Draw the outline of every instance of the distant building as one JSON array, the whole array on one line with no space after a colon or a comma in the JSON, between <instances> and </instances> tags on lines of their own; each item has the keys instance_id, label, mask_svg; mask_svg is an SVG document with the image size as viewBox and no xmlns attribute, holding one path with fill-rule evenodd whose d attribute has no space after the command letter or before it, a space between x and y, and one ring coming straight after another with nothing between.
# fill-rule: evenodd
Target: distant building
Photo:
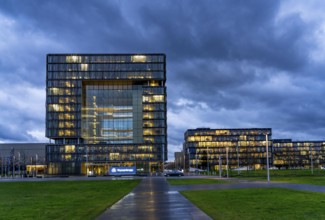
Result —
<instances>
[{"instance_id":1,"label":"distant building","mask_svg":"<svg viewBox=\"0 0 325 220\"><path fill-rule=\"evenodd\" d=\"M185 132L185 140L184 144L185 156L185 165L187 170L192 169L200 169L212 171L222 169L226 169L228 160L228 169L244 168L249 169L266 169L266 133L268 138L269 162L270 166L276 167L280 169L300 169L313 167L318 168L325 166L325 141L293 141L290 139L272 139L272 130L269 128L231 129L221 129L200 128L196 129L190 129Z\"/></svg>"},{"instance_id":2,"label":"distant building","mask_svg":"<svg viewBox=\"0 0 325 220\"><path fill-rule=\"evenodd\" d=\"M46 169L45 162L45 149L46 143L9 143L5 144L0 144L0 175L4 176L5 175L12 175L13 170L16 175L21 174L26 174L35 175L36 173L41 174L45 174Z\"/></svg>"},{"instance_id":3,"label":"distant building","mask_svg":"<svg viewBox=\"0 0 325 220\"><path fill-rule=\"evenodd\" d=\"M162 54L48 54L47 59L46 128L46 136L55 143L46 146L46 158L48 165L48 174L82 175L87 174L101 175L109 173L110 168L118 166L135 166L138 173L146 173L163 171L163 162L167 160L166 88L166 56Z\"/></svg>"},{"instance_id":4,"label":"distant building","mask_svg":"<svg viewBox=\"0 0 325 220\"><path fill-rule=\"evenodd\" d=\"M175 163L175 168L180 170L184 169L184 153L183 151L181 152L176 152L174 153Z\"/></svg>"},{"instance_id":5,"label":"distant building","mask_svg":"<svg viewBox=\"0 0 325 220\"><path fill-rule=\"evenodd\" d=\"M266 164L266 135L270 141L273 134L271 128L232 129L221 129L200 128L196 129L190 129L185 132L185 141L184 145L185 155L185 165L187 170L190 168L194 168L213 171L219 170L220 165L224 170L226 167L228 158L228 168L232 169L240 167L246 167L249 169L258 169L265 168ZM270 163L272 163L271 150L271 140L269 143L269 155Z\"/></svg>"},{"instance_id":6,"label":"distant building","mask_svg":"<svg viewBox=\"0 0 325 220\"><path fill-rule=\"evenodd\" d=\"M274 161L273 165L279 168L309 168L312 166L316 168L322 166L324 166L325 162L325 141L293 141L290 139L273 139L273 155Z\"/></svg>"}]
</instances>

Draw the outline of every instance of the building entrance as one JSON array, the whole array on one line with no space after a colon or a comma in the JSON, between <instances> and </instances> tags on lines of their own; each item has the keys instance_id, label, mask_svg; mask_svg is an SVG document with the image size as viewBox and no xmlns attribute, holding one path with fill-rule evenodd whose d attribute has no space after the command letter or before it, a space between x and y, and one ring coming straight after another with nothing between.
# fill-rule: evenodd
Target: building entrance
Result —
<instances>
[{"instance_id":1,"label":"building entrance","mask_svg":"<svg viewBox=\"0 0 325 220\"><path fill-rule=\"evenodd\" d=\"M110 174L110 168L113 167L128 167L135 166L137 170L137 175L150 175L154 173L158 173L159 168L159 164L155 162L144 162L138 163L133 162L113 163L109 163L103 162L105 163L83 163L82 168L82 174L92 176L92 175L97 176L111 175Z\"/></svg>"}]
</instances>

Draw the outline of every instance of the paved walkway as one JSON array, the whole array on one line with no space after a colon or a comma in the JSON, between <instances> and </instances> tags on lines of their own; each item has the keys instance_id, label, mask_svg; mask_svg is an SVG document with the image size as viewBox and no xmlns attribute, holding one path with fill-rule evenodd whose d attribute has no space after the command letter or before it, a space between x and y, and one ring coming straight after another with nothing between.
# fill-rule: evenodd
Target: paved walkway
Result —
<instances>
[{"instance_id":1,"label":"paved walkway","mask_svg":"<svg viewBox=\"0 0 325 220\"><path fill-rule=\"evenodd\" d=\"M162 219L166 220L171 219L199 219L201 220L212 219L195 206L178 192L170 189L169 185L164 177L154 177L152 178L144 178L140 184L130 193L103 213L97 220L112 219L123 219L127 220L140 219L149 219L151 220Z\"/></svg>"}]
</instances>

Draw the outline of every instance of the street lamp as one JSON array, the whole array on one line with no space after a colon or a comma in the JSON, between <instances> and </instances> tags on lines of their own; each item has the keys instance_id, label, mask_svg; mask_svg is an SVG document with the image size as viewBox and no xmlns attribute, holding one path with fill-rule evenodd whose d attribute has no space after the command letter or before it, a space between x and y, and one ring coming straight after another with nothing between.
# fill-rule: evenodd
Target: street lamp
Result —
<instances>
[{"instance_id":1,"label":"street lamp","mask_svg":"<svg viewBox=\"0 0 325 220\"><path fill-rule=\"evenodd\" d=\"M12 178L14 178L15 174L15 161L14 163L15 159L15 156L12 156Z\"/></svg>"},{"instance_id":2,"label":"street lamp","mask_svg":"<svg viewBox=\"0 0 325 220\"><path fill-rule=\"evenodd\" d=\"M30 171L32 178L34 176L33 165L33 158L31 155L30 161L31 160Z\"/></svg>"},{"instance_id":3,"label":"street lamp","mask_svg":"<svg viewBox=\"0 0 325 220\"><path fill-rule=\"evenodd\" d=\"M197 149L196 147L195 151L196 165L196 171L198 169L198 165L197 156Z\"/></svg>"},{"instance_id":4,"label":"street lamp","mask_svg":"<svg viewBox=\"0 0 325 220\"><path fill-rule=\"evenodd\" d=\"M188 148L187 151L188 157L189 159L188 164L189 168L188 171L188 175L190 175L190 169L191 165L190 158L191 158L190 153L190 148Z\"/></svg>"},{"instance_id":5,"label":"street lamp","mask_svg":"<svg viewBox=\"0 0 325 220\"><path fill-rule=\"evenodd\" d=\"M108 173L108 147L106 147L106 159L105 163L106 161L105 166L105 170L104 168L105 172L105 175L109 174Z\"/></svg>"},{"instance_id":6,"label":"street lamp","mask_svg":"<svg viewBox=\"0 0 325 220\"><path fill-rule=\"evenodd\" d=\"M270 178L269 167L269 160L268 145L268 133L265 134L266 138L266 153L267 167L267 178L268 184L270 182Z\"/></svg>"},{"instance_id":7,"label":"street lamp","mask_svg":"<svg viewBox=\"0 0 325 220\"><path fill-rule=\"evenodd\" d=\"M208 176L210 171L209 168L209 149L207 145L207 166Z\"/></svg>"},{"instance_id":8,"label":"street lamp","mask_svg":"<svg viewBox=\"0 0 325 220\"><path fill-rule=\"evenodd\" d=\"M311 168L311 172L313 175L313 163L312 150L312 145L310 145L310 154Z\"/></svg>"},{"instance_id":9,"label":"street lamp","mask_svg":"<svg viewBox=\"0 0 325 220\"><path fill-rule=\"evenodd\" d=\"M222 174L222 166L221 155L219 155L219 178L221 178Z\"/></svg>"},{"instance_id":10,"label":"street lamp","mask_svg":"<svg viewBox=\"0 0 325 220\"><path fill-rule=\"evenodd\" d=\"M182 153L183 151L183 171L185 175L185 165L186 163L185 158L186 160L185 155L185 149L183 149Z\"/></svg>"},{"instance_id":11,"label":"street lamp","mask_svg":"<svg viewBox=\"0 0 325 220\"><path fill-rule=\"evenodd\" d=\"M19 177L21 175L20 164L20 152L18 152L18 167Z\"/></svg>"},{"instance_id":12,"label":"street lamp","mask_svg":"<svg viewBox=\"0 0 325 220\"><path fill-rule=\"evenodd\" d=\"M37 178L37 166L38 158L38 154L36 154L35 157L35 175Z\"/></svg>"},{"instance_id":13,"label":"street lamp","mask_svg":"<svg viewBox=\"0 0 325 220\"><path fill-rule=\"evenodd\" d=\"M86 145L85 149L86 147L86 176L88 176L88 148Z\"/></svg>"},{"instance_id":14,"label":"street lamp","mask_svg":"<svg viewBox=\"0 0 325 220\"><path fill-rule=\"evenodd\" d=\"M240 174L240 170L239 167L240 169L239 155L239 145L237 145L237 155L238 169L238 175Z\"/></svg>"},{"instance_id":15,"label":"street lamp","mask_svg":"<svg viewBox=\"0 0 325 220\"><path fill-rule=\"evenodd\" d=\"M2 156L2 160L1 161L2 163L1 176L3 176L4 162L4 156Z\"/></svg>"},{"instance_id":16,"label":"street lamp","mask_svg":"<svg viewBox=\"0 0 325 220\"><path fill-rule=\"evenodd\" d=\"M226 147L226 165L227 179L229 177L228 168L228 155L229 147Z\"/></svg>"}]
</instances>

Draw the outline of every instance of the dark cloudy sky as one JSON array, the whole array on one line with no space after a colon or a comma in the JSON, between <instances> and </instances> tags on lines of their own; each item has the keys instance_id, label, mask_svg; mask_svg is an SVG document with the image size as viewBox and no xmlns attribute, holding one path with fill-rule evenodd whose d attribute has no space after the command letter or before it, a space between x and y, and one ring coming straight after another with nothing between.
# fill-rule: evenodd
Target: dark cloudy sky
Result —
<instances>
[{"instance_id":1,"label":"dark cloudy sky","mask_svg":"<svg viewBox=\"0 0 325 220\"><path fill-rule=\"evenodd\" d=\"M183 134L187 129L200 127L223 128L240 128L269 127L273 128L273 138L291 138L295 140L325 140L325 134L325 12L325 2L321 0L289 0L285 1L269 0L136 0L91 0L59 0L55 1L33 0L1 0L0 5L0 142L36 142L47 141L44 137L45 119L45 81L46 53L167 53L167 63L169 159L173 160L173 152L182 148Z\"/></svg>"}]
</instances>

